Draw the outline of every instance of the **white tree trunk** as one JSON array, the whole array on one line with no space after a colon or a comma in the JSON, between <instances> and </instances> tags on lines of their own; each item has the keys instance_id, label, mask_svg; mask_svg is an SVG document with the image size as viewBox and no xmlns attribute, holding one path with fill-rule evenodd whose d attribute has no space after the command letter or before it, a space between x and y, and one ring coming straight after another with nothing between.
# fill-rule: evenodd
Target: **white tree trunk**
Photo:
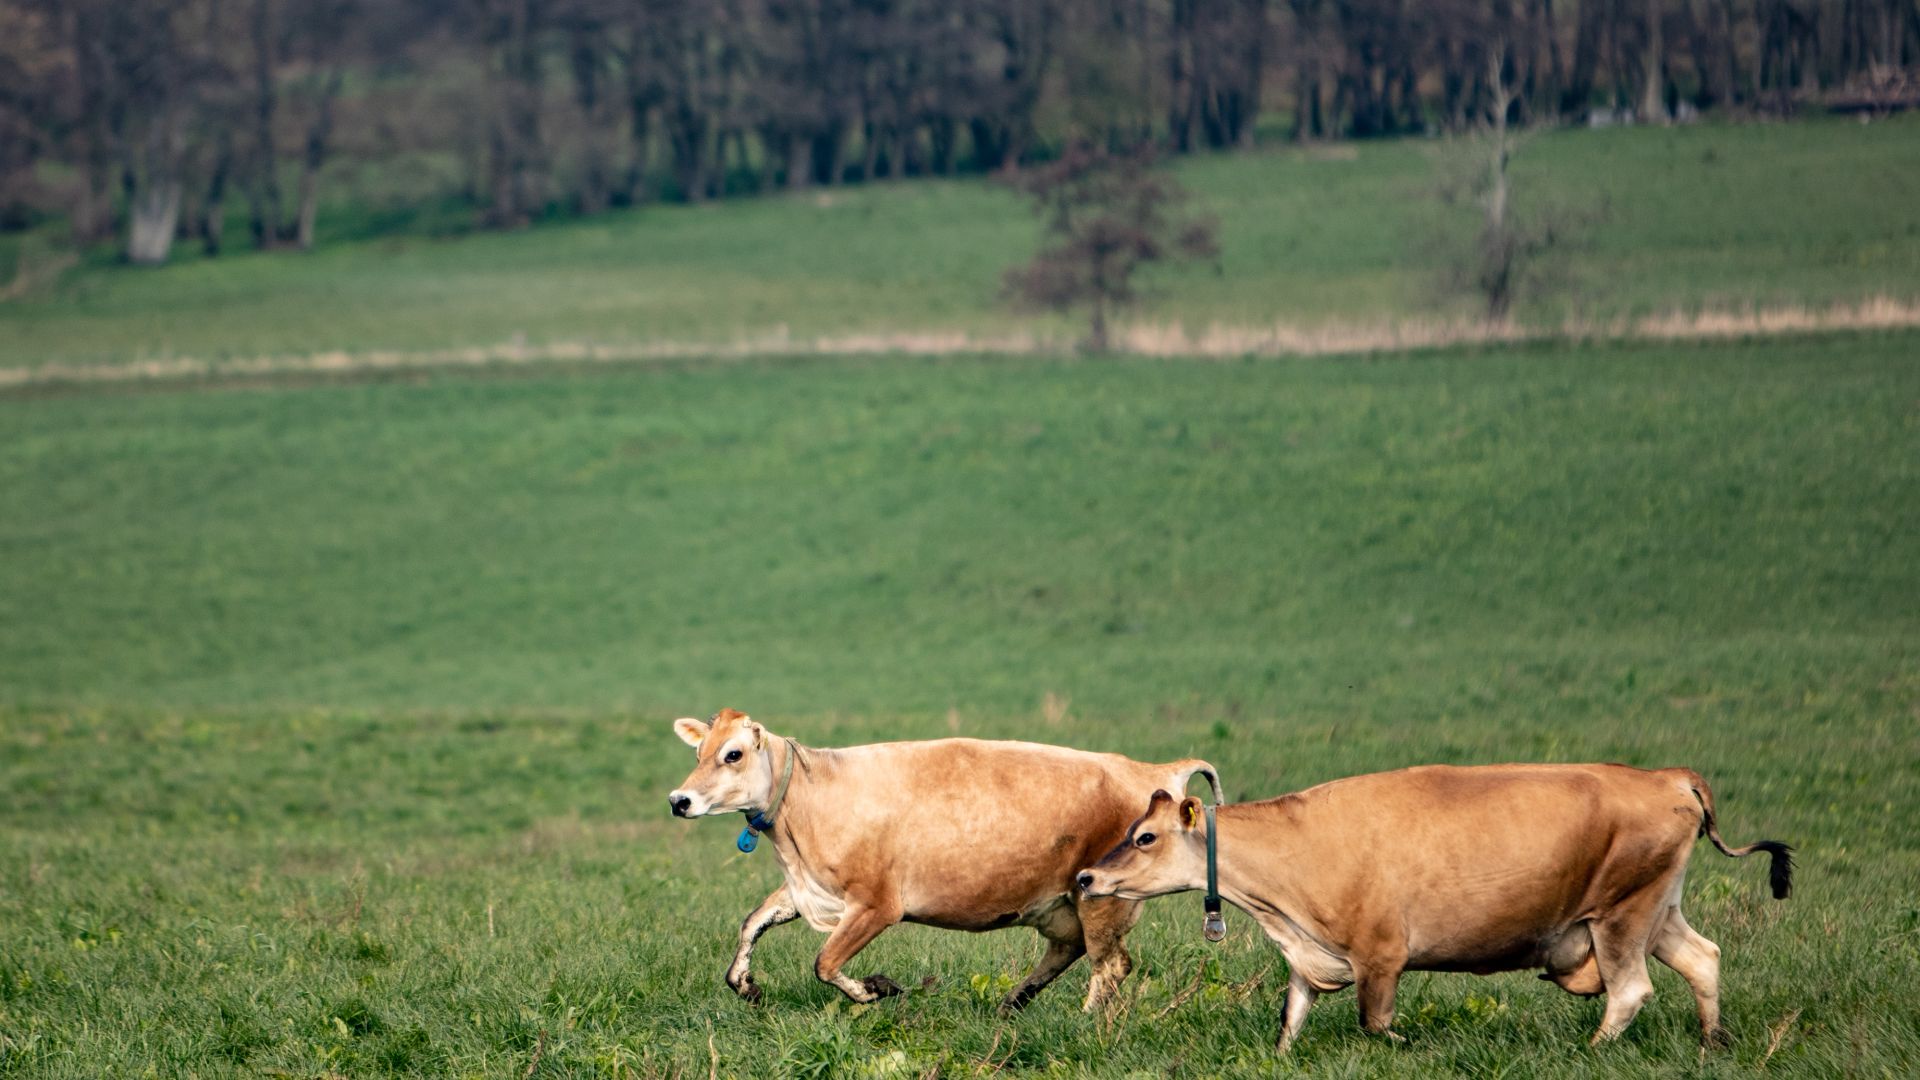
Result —
<instances>
[{"instance_id":1,"label":"white tree trunk","mask_svg":"<svg viewBox=\"0 0 1920 1080\"><path fill-rule=\"evenodd\" d=\"M1664 57L1663 26L1664 12L1661 0L1647 0L1647 38L1641 118L1646 123L1666 124L1669 118L1666 107L1663 71Z\"/></svg>"},{"instance_id":2,"label":"white tree trunk","mask_svg":"<svg viewBox=\"0 0 1920 1080\"><path fill-rule=\"evenodd\" d=\"M314 245L318 198L316 171L308 170L301 176L296 224L295 243L300 251L311 251Z\"/></svg>"},{"instance_id":3,"label":"white tree trunk","mask_svg":"<svg viewBox=\"0 0 1920 1080\"><path fill-rule=\"evenodd\" d=\"M129 261L137 265L161 265L167 261L177 228L181 209L182 185L178 178L151 178L140 187L131 204L126 255Z\"/></svg>"}]
</instances>

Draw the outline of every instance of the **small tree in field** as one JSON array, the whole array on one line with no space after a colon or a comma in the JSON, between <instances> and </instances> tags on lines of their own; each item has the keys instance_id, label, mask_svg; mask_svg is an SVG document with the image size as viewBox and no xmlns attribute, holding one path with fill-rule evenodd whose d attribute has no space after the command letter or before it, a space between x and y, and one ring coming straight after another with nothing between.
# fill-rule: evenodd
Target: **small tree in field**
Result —
<instances>
[{"instance_id":1,"label":"small tree in field","mask_svg":"<svg viewBox=\"0 0 1920 1080\"><path fill-rule=\"evenodd\" d=\"M1487 140L1490 151L1486 182L1485 217L1479 240L1479 256L1474 283L1485 301L1488 320L1503 321L1509 316L1524 264L1532 255L1553 243L1550 229L1531 234L1515 225L1511 214L1509 166L1514 147L1509 131L1508 117L1517 94L1506 72L1506 50L1504 40L1489 50L1490 101L1487 113Z\"/></svg>"},{"instance_id":2,"label":"small tree in field","mask_svg":"<svg viewBox=\"0 0 1920 1080\"><path fill-rule=\"evenodd\" d=\"M1125 153L1114 153L1077 141L1058 160L1012 174L1007 182L1032 198L1036 212L1044 218L1046 241L1030 262L1005 272L1006 292L1017 300L1064 312L1085 306L1091 319L1085 348L1099 352L1109 347L1109 316L1137 298L1132 276L1141 265L1161 260L1212 258L1218 253L1213 224L1203 218L1182 216L1177 211L1188 196L1183 188L1155 167L1153 151L1147 145Z\"/></svg>"},{"instance_id":3,"label":"small tree in field","mask_svg":"<svg viewBox=\"0 0 1920 1080\"><path fill-rule=\"evenodd\" d=\"M1466 221L1451 214L1437 218L1428 252L1438 271L1436 283L1444 294L1464 293L1476 297L1489 323L1502 324L1509 320L1518 301L1547 296L1564 283L1566 255L1584 243L1587 233L1605 218L1605 203L1584 208L1534 199L1525 213L1517 206L1510 166L1526 132L1517 133L1509 118L1517 111L1522 96L1506 42L1496 37L1486 48L1481 125L1478 137L1458 143L1458 154L1443 155L1436 195L1447 206L1475 205L1479 212L1469 234Z\"/></svg>"}]
</instances>

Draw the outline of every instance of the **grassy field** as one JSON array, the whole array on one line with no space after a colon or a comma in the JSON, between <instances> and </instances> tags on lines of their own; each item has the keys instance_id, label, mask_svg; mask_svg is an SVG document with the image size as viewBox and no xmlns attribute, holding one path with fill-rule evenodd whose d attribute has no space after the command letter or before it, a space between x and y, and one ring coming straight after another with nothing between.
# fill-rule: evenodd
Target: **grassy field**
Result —
<instances>
[{"instance_id":1,"label":"grassy field","mask_svg":"<svg viewBox=\"0 0 1920 1080\"><path fill-rule=\"evenodd\" d=\"M183 244L181 265L146 273L97 259L23 298L0 304L0 368L183 356L206 360L330 351L414 350L501 344L711 342L766 337L957 331L986 336L1066 325L1010 311L998 298L1000 272L1032 252L1036 224L1014 195L978 180L889 184L693 207L657 206L508 235L365 237L365 207L335 207L326 219L335 233L315 254L232 255L197 262ZM1528 140L1515 165L1516 202L1524 214L1554 208L1593 221L1554 257L1553 290L1522 305L1522 319L1556 325L1567 316L1596 320L1705 307L1850 303L1875 294L1920 298L1920 116L1869 125L1836 122L1555 132ZM1442 141L1408 140L1188 159L1178 172L1221 223L1221 263L1158 273L1138 319L1190 326L1313 325L1469 315L1473 304L1442 289L1435 269L1474 221L1473 205L1442 206L1434 188L1468 150ZM14 260L0 241L0 268Z\"/></svg>"},{"instance_id":2,"label":"grassy field","mask_svg":"<svg viewBox=\"0 0 1920 1080\"><path fill-rule=\"evenodd\" d=\"M0 398L0 1074L36 1076L538 1076L1049 1075L1903 1076L1920 1060L1920 542L1920 335L1894 333L1719 346L1533 347L1316 362L982 359L674 363L587 372L27 393ZM1723 946L1730 1051L1699 1057L1689 995L1671 972L1624 1041L1588 1050L1601 1008L1525 976L1410 976L1401 995L1403 1046L1363 1038L1349 993L1323 1000L1291 1059L1270 1056L1285 967L1239 915L1222 947L1199 941L1197 897L1157 901L1131 941L1139 966L1118 1015L1082 1016L1083 967L1008 1023L992 1004L1039 952L1033 935L894 930L852 965L928 988L872 1008L845 1009L809 973L818 936L796 925L772 933L755 956L768 1004L749 1011L719 983L739 918L775 881L771 857L734 854L731 824L673 821L662 799L691 763L666 721L727 704L817 746L952 733L1036 738L1160 759L1201 754L1221 765L1231 797L1268 795L1348 773L1426 761L1597 760L1694 765L1714 782L1728 839L1782 838L1802 851L1795 898L1767 900L1763 868L1700 851L1687 891L1691 921ZM111 288L165 288L170 274L112 280ZM763 203L741 215L795 213L803 204ZM530 251L583 231L523 237Z\"/></svg>"}]
</instances>

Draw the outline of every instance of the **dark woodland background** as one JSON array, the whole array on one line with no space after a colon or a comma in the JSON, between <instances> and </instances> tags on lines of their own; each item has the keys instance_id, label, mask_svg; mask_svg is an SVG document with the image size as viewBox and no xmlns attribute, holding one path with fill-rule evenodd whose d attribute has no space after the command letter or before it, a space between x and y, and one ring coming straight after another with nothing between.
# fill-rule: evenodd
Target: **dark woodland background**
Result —
<instances>
[{"instance_id":1,"label":"dark woodland background","mask_svg":"<svg viewBox=\"0 0 1920 1080\"><path fill-rule=\"evenodd\" d=\"M1505 118L1514 124L1672 122L1707 110L1773 116L1801 109L1884 110L1912 102L1920 56L1920 0L1496 0L931 0L0 0L0 223L17 230L64 217L76 246L116 245L132 262L161 263L181 239L214 254L232 245L312 247L326 183L350 174L374 191L369 228L406 231L504 227L656 200L709 200L775 189L992 170L1053 156L1072 138L1185 153L1241 146L1260 138L1311 140L1459 130L1484 121L1497 88L1516 89Z\"/></svg>"}]
</instances>

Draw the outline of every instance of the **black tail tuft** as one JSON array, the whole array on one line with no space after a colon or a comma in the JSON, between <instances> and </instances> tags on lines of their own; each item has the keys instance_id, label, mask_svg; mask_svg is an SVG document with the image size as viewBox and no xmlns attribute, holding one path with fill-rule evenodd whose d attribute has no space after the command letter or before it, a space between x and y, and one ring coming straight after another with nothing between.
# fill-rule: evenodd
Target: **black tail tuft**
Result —
<instances>
[{"instance_id":1,"label":"black tail tuft","mask_svg":"<svg viewBox=\"0 0 1920 1080\"><path fill-rule=\"evenodd\" d=\"M1711 795L1703 779L1693 773L1692 790L1702 809L1701 831L1721 853L1737 859L1763 850L1771 856L1770 875L1771 890L1775 899L1786 899L1791 895L1793 863L1791 847L1779 841L1767 840L1758 841L1741 848L1730 848L1719 835Z\"/></svg>"},{"instance_id":2,"label":"black tail tuft","mask_svg":"<svg viewBox=\"0 0 1920 1080\"><path fill-rule=\"evenodd\" d=\"M1791 894L1793 865L1792 848L1781 842L1762 839L1750 845L1751 850L1767 852L1771 858L1769 878L1773 896L1777 899L1787 899Z\"/></svg>"}]
</instances>

